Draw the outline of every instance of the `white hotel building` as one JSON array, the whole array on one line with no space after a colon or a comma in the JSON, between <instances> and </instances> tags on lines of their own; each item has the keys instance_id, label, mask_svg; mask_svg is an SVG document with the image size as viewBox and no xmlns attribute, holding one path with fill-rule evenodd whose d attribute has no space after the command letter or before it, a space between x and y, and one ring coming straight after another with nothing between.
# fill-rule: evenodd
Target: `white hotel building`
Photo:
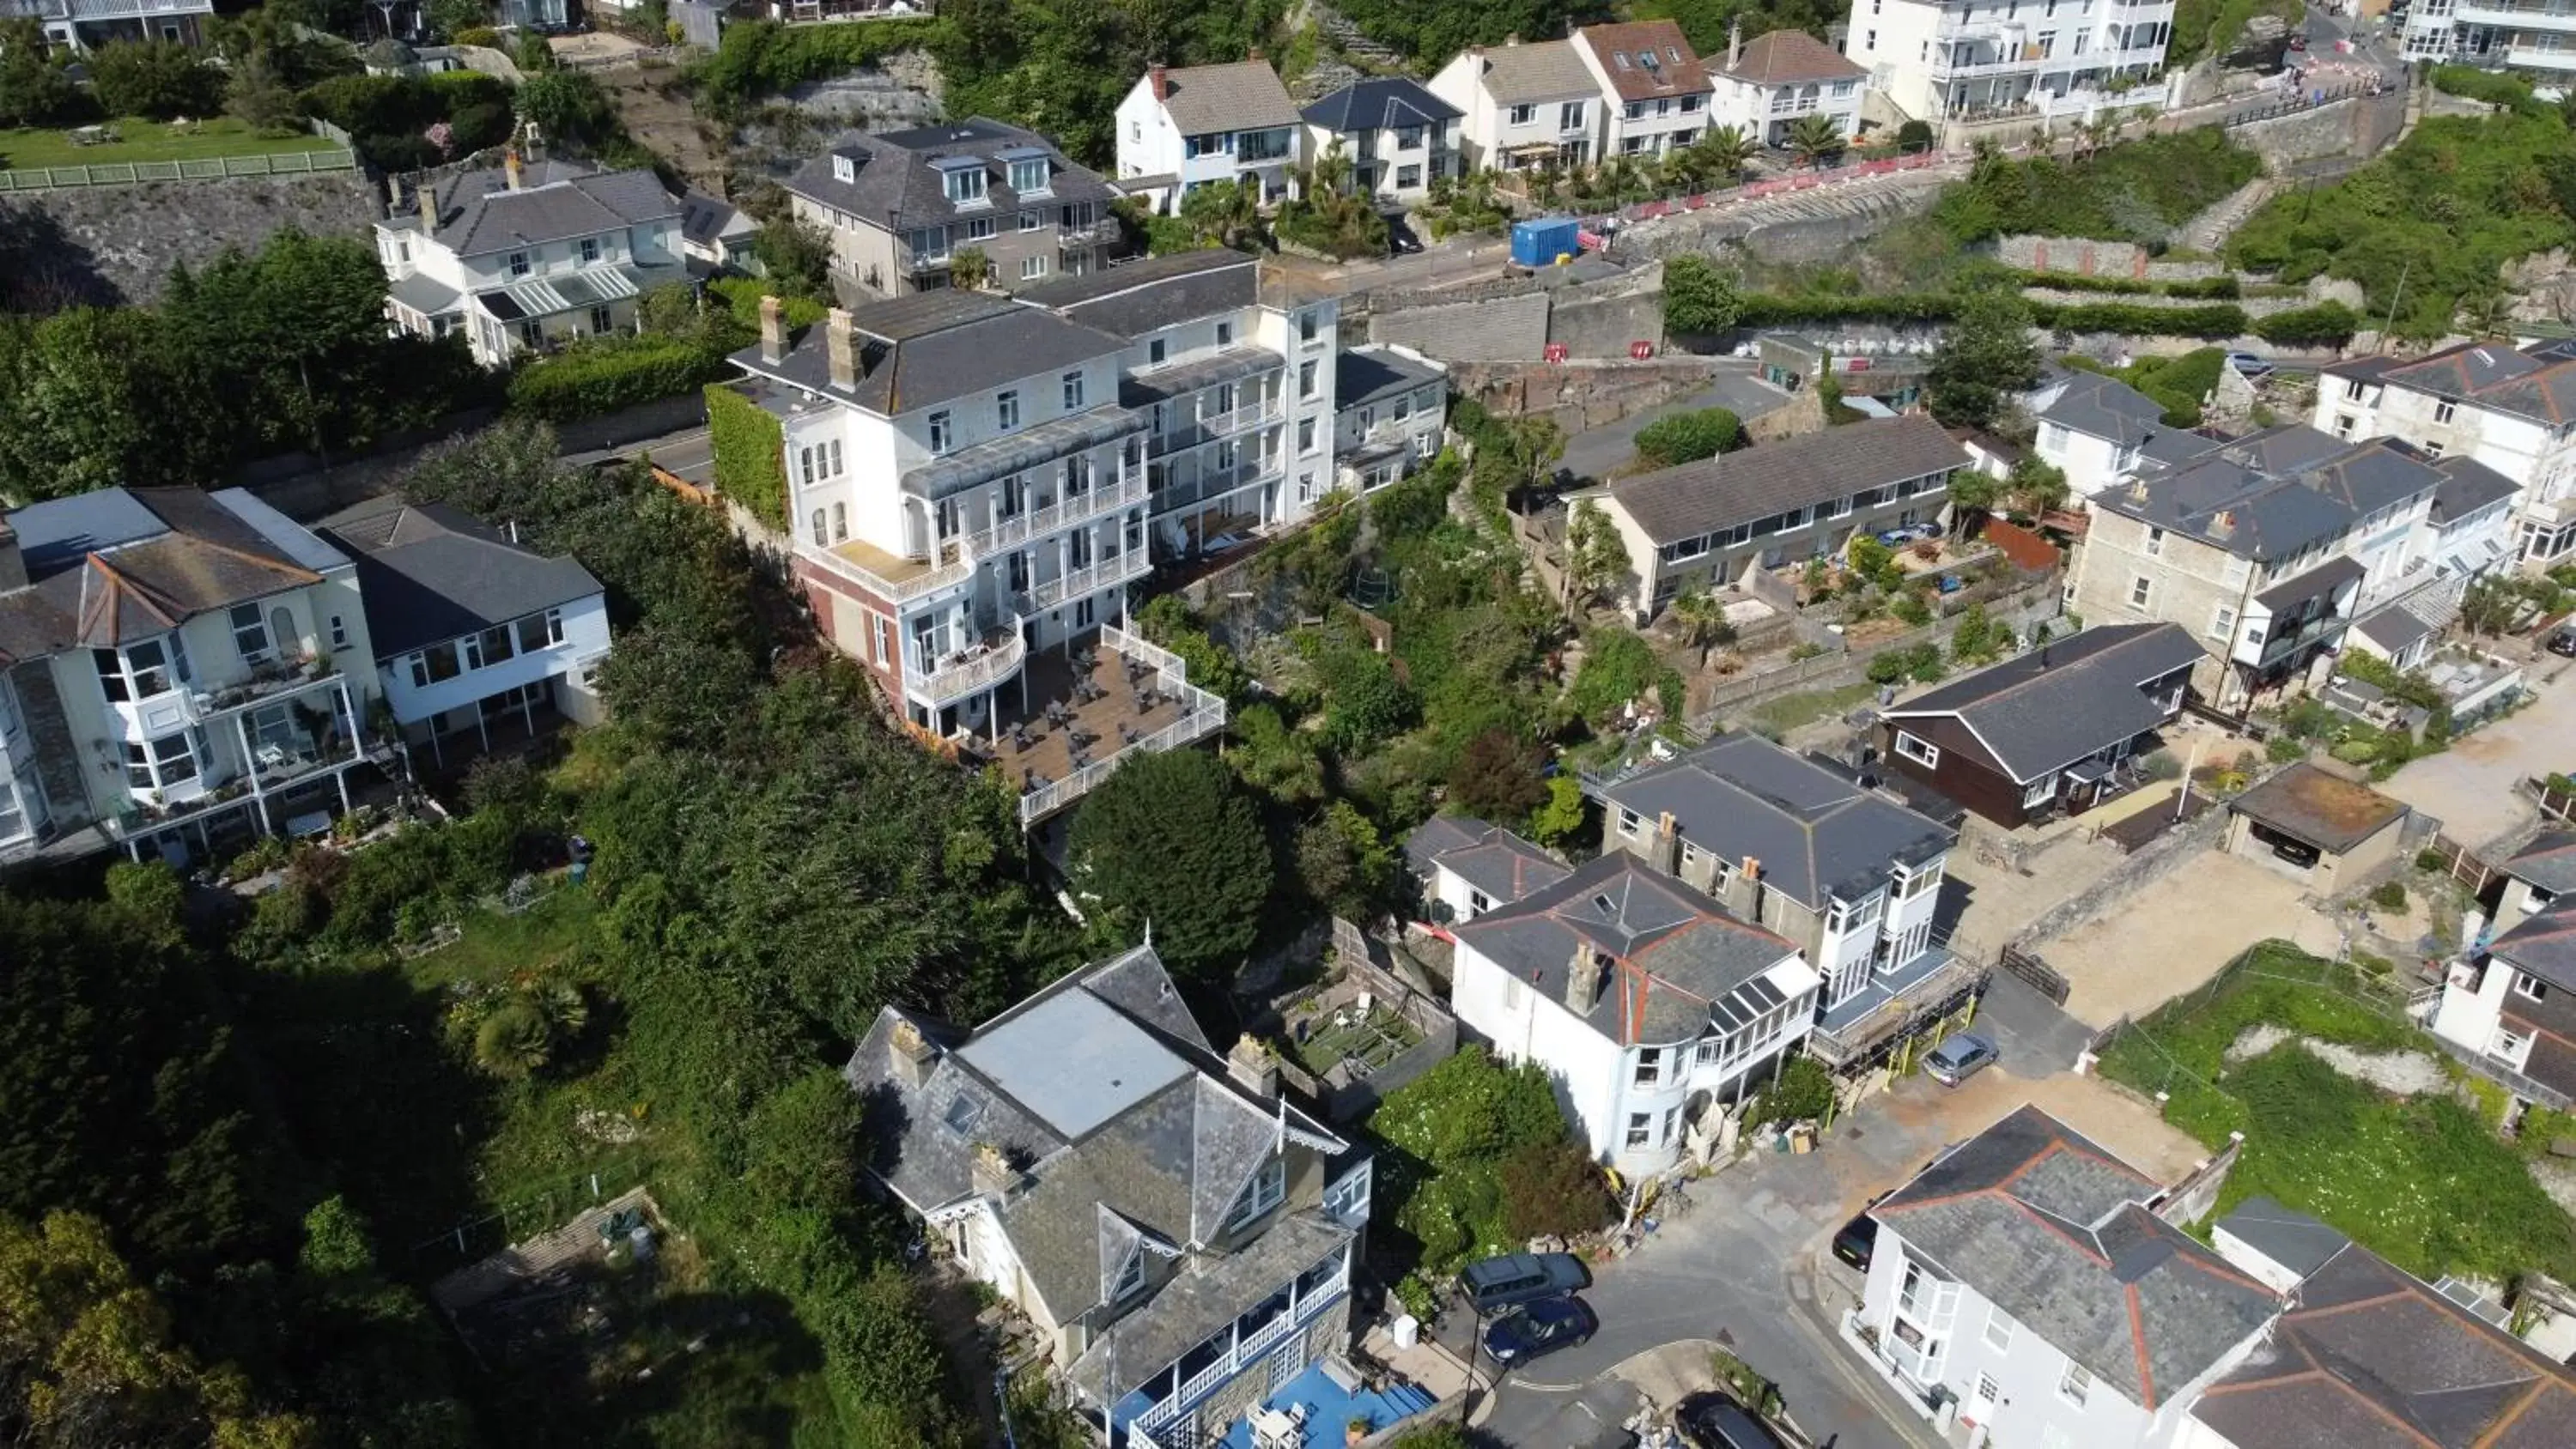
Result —
<instances>
[{"instance_id":1,"label":"white hotel building","mask_svg":"<svg viewBox=\"0 0 2576 1449\"><path fill-rule=\"evenodd\" d=\"M2074 114L2116 100L2111 88L2117 81L2146 81L2161 73L2175 12L2173 0L2129 4L2114 0L1855 0L1844 45L1846 56L1871 70L1871 85L1909 117L1926 120L2015 113Z\"/></svg>"}]
</instances>

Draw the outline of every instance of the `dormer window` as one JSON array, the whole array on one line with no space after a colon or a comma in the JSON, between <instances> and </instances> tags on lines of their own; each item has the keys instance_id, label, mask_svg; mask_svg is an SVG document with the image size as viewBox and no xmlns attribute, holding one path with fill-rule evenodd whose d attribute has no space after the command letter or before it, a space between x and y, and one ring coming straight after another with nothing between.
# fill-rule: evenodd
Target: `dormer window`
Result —
<instances>
[{"instance_id":1,"label":"dormer window","mask_svg":"<svg viewBox=\"0 0 2576 1449\"><path fill-rule=\"evenodd\" d=\"M854 158L845 154L836 154L832 156L833 177L838 181L846 184L855 182L856 164Z\"/></svg>"},{"instance_id":2,"label":"dormer window","mask_svg":"<svg viewBox=\"0 0 2576 1449\"><path fill-rule=\"evenodd\" d=\"M951 166L943 170L943 192L949 202L959 206L982 204L987 201L987 176L980 161L967 164Z\"/></svg>"},{"instance_id":3,"label":"dormer window","mask_svg":"<svg viewBox=\"0 0 2576 1449\"><path fill-rule=\"evenodd\" d=\"M1240 1192L1226 1221L1226 1231L1232 1232L1248 1225L1276 1208L1285 1197L1285 1157L1273 1157L1257 1171Z\"/></svg>"},{"instance_id":4,"label":"dormer window","mask_svg":"<svg viewBox=\"0 0 2576 1449\"><path fill-rule=\"evenodd\" d=\"M1051 188L1048 163L1042 158L1017 159L1010 163L1009 173L1011 189L1023 195L1043 194Z\"/></svg>"}]
</instances>

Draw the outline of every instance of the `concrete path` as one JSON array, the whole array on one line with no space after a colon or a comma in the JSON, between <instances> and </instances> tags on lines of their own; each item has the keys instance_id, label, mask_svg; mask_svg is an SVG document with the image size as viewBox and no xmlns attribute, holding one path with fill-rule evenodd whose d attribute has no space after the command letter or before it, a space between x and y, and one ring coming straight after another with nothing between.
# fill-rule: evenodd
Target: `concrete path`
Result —
<instances>
[{"instance_id":1,"label":"concrete path","mask_svg":"<svg viewBox=\"0 0 2576 1449\"><path fill-rule=\"evenodd\" d=\"M2519 790L2522 780L2555 772L2576 772L2576 677L2576 665L2544 653L2528 668L2538 699L2515 714L2477 730L2444 751L2410 762L2377 788L2442 821L2445 834L2473 848L2496 843L2533 823L2537 813Z\"/></svg>"}]
</instances>

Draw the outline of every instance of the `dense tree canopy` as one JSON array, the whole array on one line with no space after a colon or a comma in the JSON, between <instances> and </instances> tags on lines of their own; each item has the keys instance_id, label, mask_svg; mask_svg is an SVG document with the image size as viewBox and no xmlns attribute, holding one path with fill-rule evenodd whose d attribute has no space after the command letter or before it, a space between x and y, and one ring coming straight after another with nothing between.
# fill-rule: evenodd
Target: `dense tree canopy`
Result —
<instances>
[{"instance_id":1,"label":"dense tree canopy","mask_svg":"<svg viewBox=\"0 0 2576 1449\"><path fill-rule=\"evenodd\" d=\"M1070 869L1077 892L1099 903L1112 931L1124 940L1138 940L1149 923L1157 952L1177 971L1212 978L1239 965L1258 935L1262 909L1270 895L1275 872L1271 850L1254 806L1221 763L1201 750L1174 750L1129 761L1086 798L1068 838Z\"/></svg>"},{"instance_id":2,"label":"dense tree canopy","mask_svg":"<svg viewBox=\"0 0 2576 1449\"><path fill-rule=\"evenodd\" d=\"M2017 395L2037 384L2040 357L2030 334L2030 307L2010 290L1990 289L1971 294L1960 301L1958 313L1944 335L1927 374L1925 400L1930 413L1946 426L1992 427Z\"/></svg>"}]
</instances>

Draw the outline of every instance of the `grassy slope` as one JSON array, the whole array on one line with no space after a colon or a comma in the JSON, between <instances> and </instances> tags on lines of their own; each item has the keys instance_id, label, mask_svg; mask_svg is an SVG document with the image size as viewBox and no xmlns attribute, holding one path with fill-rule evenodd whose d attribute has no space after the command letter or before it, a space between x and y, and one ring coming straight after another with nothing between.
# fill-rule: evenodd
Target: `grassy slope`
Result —
<instances>
[{"instance_id":1,"label":"grassy slope","mask_svg":"<svg viewBox=\"0 0 2576 1449\"><path fill-rule=\"evenodd\" d=\"M170 124L130 117L110 123L122 138L114 143L77 146L68 130L0 129L0 168L17 169L210 159L221 157L334 150L337 144L317 135L260 136L238 119L223 117L195 123L190 134L178 134Z\"/></svg>"}]
</instances>

